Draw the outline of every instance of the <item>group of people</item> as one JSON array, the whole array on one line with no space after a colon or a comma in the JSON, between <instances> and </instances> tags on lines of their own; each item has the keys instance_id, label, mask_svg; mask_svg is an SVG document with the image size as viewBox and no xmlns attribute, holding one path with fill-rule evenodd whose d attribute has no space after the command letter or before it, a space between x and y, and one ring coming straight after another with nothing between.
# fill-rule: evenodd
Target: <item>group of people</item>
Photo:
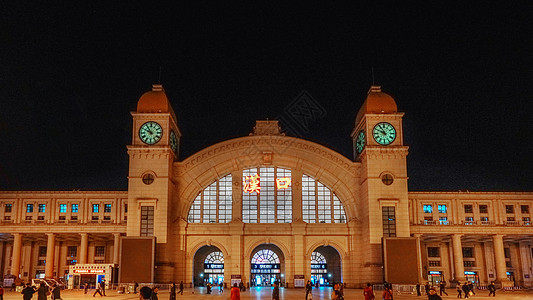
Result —
<instances>
[{"instance_id":1,"label":"group of people","mask_svg":"<svg viewBox=\"0 0 533 300\"><path fill-rule=\"evenodd\" d=\"M58 285L54 283L51 290L44 282L41 282L38 288L34 287L28 282L21 292L23 296L23 300L28 300L32 299L33 295L37 292L38 300L47 300L47 298L50 294L52 300L61 299L61 294L60 296L61 291Z\"/></svg>"},{"instance_id":2,"label":"group of people","mask_svg":"<svg viewBox=\"0 0 533 300\"><path fill-rule=\"evenodd\" d=\"M440 296L438 295L436 289L430 286L429 281L425 285L425 290L426 294L430 300L436 300L441 299L444 293L447 297L449 295L446 291L446 281L442 281L438 284L439 288ZM457 283L456 288L457 294L457 298L465 298L469 298L476 294L473 282L466 282L463 284ZM489 296L495 296L495 292L496 290L495 286L492 281L487 288L489 292ZM421 287L420 283L416 283L416 288L417 296L421 296Z\"/></svg>"}]
</instances>

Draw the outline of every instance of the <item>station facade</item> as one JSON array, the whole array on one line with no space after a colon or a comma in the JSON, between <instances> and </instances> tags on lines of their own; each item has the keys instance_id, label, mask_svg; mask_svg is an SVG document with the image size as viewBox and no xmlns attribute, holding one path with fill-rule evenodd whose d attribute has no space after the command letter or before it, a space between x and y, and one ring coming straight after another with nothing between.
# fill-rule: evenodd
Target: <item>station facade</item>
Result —
<instances>
[{"instance_id":1,"label":"station facade","mask_svg":"<svg viewBox=\"0 0 533 300\"><path fill-rule=\"evenodd\" d=\"M183 160L179 156L181 133L175 113L161 85L154 85L152 89L140 97L133 118L132 142L127 148L129 159L128 191L0 191L0 271L3 276L14 276L27 281L33 278L69 277L69 266L83 264L106 264L119 267L121 237L155 237L155 282L182 282L197 284L241 281L252 286L266 286L277 280L287 287L302 286L308 279L319 286L342 281L349 287L361 287L368 282L382 282L384 278L382 238L415 238L419 246L419 281L475 282L483 286L493 281L506 285L533 286L533 229L531 225L533 192L417 192L408 190L407 156L409 147L404 144L402 118L394 99L376 86L372 86L356 117L351 135L353 142L353 158L348 158L322 145L306 140L285 135L277 121L257 121L249 136L227 140L208 147Z\"/></svg>"}]
</instances>

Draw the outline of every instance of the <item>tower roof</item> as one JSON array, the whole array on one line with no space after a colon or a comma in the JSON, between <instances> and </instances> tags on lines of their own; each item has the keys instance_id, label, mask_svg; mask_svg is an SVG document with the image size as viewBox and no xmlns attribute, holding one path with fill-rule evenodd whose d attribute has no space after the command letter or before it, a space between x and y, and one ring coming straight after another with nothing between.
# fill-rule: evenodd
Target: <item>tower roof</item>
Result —
<instances>
[{"instance_id":1,"label":"tower roof","mask_svg":"<svg viewBox=\"0 0 533 300\"><path fill-rule=\"evenodd\" d=\"M367 97L360 109L357 115L355 124L357 125L363 116L363 115L369 113L378 114L397 113L397 106L395 100L389 95L381 91L381 86L371 86L368 92Z\"/></svg>"},{"instance_id":2,"label":"tower roof","mask_svg":"<svg viewBox=\"0 0 533 300\"><path fill-rule=\"evenodd\" d=\"M162 85L160 84L152 84L152 90L144 93L140 98L137 104L137 112L142 113L170 113L175 118L175 114L170 104L166 94Z\"/></svg>"}]
</instances>

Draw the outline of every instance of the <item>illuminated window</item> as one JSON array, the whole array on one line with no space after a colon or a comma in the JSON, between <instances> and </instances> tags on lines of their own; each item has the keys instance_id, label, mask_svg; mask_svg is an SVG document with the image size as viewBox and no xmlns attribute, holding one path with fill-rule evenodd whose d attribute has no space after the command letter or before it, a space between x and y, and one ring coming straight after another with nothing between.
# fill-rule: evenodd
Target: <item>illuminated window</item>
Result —
<instances>
[{"instance_id":1,"label":"illuminated window","mask_svg":"<svg viewBox=\"0 0 533 300\"><path fill-rule=\"evenodd\" d=\"M67 211L67 204L60 204L59 211L61 213L66 213Z\"/></svg>"},{"instance_id":2,"label":"illuminated window","mask_svg":"<svg viewBox=\"0 0 533 300\"><path fill-rule=\"evenodd\" d=\"M448 225L448 218L446 217L439 217L439 223L442 225Z\"/></svg>"},{"instance_id":3,"label":"illuminated window","mask_svg":"<svg viewBox=\"0 0 533 300\"><path fill-rule=\"evenodd\" d=\"M263 167L261 168L252 168L243 170L243 205L242 210L243 222L248 223L288 223L292 221L292 202L291 171L288 169L273 167Z\"/></svg>"},{"instance_id":4,"label":"illuminated window","mask_svg":"<svg viewBox=\"0 0 533 300\"><path fill-rule=\"evenodd\" d=\"M530 218L531 217L523 217L522 220L524 224L524 225L528 226L531 225Z\"/></svg>"},{"instance_id":5,"label":"illuminated window","mask_svg":"<svg viewBox=\"0 0 533 300\"><path fill-rule=\"evenodd\" d=\"M38 207L38 212L41 213L45 213L46 211L46 204L39 204Z\"/></svg>"},{"instance_id":6,"label":"illuminated window","mask_svg":"<svg viewBox=\"0 0 533 300\"><path fill-rule=\"evenodd\" d=\"M111 213L112 209L112 205L110 204L105 204L104 207L104 212L107 213Z\"/></svg>"},{"instance_id":7,"label":"illuminated window","mask_svg":"<svg viewBox=\"0 0 533 300\"><path fill-rule=\"evenodd\" d=\"M5 204L5 213L9 213L12 212L12 204Z\"/></svg>"},{"instance_id":8,"label":"illuminated window","mask_svg":"<svg viewBox=\"0 0 533 300\"><path fill-rule=\"evenodd\" d=\"M438 211L439 213L443 213L443 214L447 213L447 206L445 205L438 205Z\"/></svg>"},{"instance_id":9,"label":"illuminated window","mask_svg":"<svg viewBox=\"0 0 533 300\"><path fill-rule=\"evenodd\" d=\"M226 223L231 221L232 215L232 177L231 174L225 176L214 182L198 194L193 203L189 211L188 222L193 223Z\"/></svg>"},{"instance_id":10,"label":"illuminated window","mask_svg":"<svg viewBox=\"0 0 533 300\"><path fill-rule=\"evenodd\" d=\"M270 263L279 264L280 260L277 254L271 250L263 249L265 250L260 250L253 255L251 262L253 264L259 264Z\"/></svg>"},{"instance_id":11,"label":"illuminated window","mask_svg":"<svg viewBox=\"0 0 533 300\"><path fill-rule=\"evenodd\" d=\"M489 218L487 217L480 217L480 221L483 222L488 222L489 220Z\"/></svg>"},{"instance_id":12,"label":"illuminated window","mask_svg":"<svg viewBox=\"0 0 533 300\"><path fill-rule=\"evenodd\" d=\"M79 208L79 204L72 204L71 208L71 212L74 213L78 213Z\"/></svg>"},{"instance_id":13,"label":"illuminated window","mask_svg":"<svg viewBox=\"0 0 533 300\"><path fill-rule=\"evenodd\" d=\"M423 205L423 209L424 213L432 213L432 205Z\"/></svg>"},{"instance_id":14,"label":"illuminated window","mask_svg":"<svg viewBox=\"0 0 533 300\"><path fill-rule=\"evenodd\" d=\"M346 217L343 205L336 195L327 187L313 178L304 174L302 177L302 213L304 221L310 223L346 223Z\"/></svg>"},{"instance_id":15,"label":"illuminated window","mask_svg":"<svg viewBox=\"0 0 533 300\"><path fill-rule=\"evenodd\" d=\"M33 204L27 204L26 212L29 213L33 213Z\"/></svg>"},{"instance_id":16,"label":"illuminated window","mask_svg":"<svg viewBox=\"0 0 533 300\"><path fill-rule=\"evenodd\" d=\"M394 237L396 236L395 215L395 207L391 206L385 206L383 207L382 208L382 216L383 232L383 236L386 237Z\"/></svg>"},{"instance_id":17,"label":"illuminated window","mask_svg":"<svg viewBox=\"0 0 533 300\"><path fill-rule=\"evenodd\" d=\"M92 207L92 212L94 213L98 213L99 211L99 204L93 204Z\"/></svg>"},{"instance_id":18,"label":"illuminated window","mask_svg":"<svg viewBox=\"0 0 533 300\"><path fill-rule=\"evenodd\" d=\"M142 206L141 209L141 221L140 236L153 236L154 234L154 206Z\"/></svg>"}]
</instances>

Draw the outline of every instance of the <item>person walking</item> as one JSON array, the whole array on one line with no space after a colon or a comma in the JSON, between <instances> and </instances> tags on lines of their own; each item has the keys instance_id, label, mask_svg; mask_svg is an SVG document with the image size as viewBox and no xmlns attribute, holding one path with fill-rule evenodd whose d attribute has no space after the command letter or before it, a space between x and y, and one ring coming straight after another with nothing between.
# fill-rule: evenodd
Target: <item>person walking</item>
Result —
<instances>
[{"instance_id":1,"label":"person walking","mask_svg":"<svg viewBox=\"0 0 533 300\"><path fill-rule=\"evenodd\" d=\"M89 284L86 282L84 285L84 294L87 294L89 288Z\"/></svg>"},{"instance_id":2,"label":"person walking","mask_svg":"<svg viewBox=\"0 0 533 300\"><path fill-rule=\"evenodd\" d=\"M468 282L468 286L470 293L471 291L473 295L475 295L474 282Z\"/></svg>"},{"instance_id":3,"label":"person walking","mask_svg":"<svg viewBox=\"0 0 533 300\"><path fill-rule=\"evenodd\" d=\"M371 283L367 283L367 286L364 288L363 293L365 300L373 300L375 297Z\"/></svg>"},{"instance_id":4,"label":"person walking","mask_svg":"<svg viewBox=\"0 0 533 300\"><path fill-rule=\"evenodd\" d=\"M386 288L385 286L384 291L382 295L382 299L385 300L391 300L393 299L392 290L387 287Z\"/></svg>"},{"instance_id":5,"label":"person walking","mask_svg":"<svg viewBox=\"0 0 533 300\"><path fill-rule=\"evenodd\" d=\"M312 285L310 280L308 280L305 287L306 295L305 294L305 299L308 300L312 299L312 289ZM311 296L308 295L310 295L311 293Z\"/></svg>"},{"instance_id":6,"label":"person walking","mask_svg":"<svg viewBox=\"0 0 533 300\"><path fill-rule=\"evenodd\" d=\"M102 297L103 295L101 291L101 287L99 283L97 283L95 289L96 287L95 293L94 291L93 296L94 298L97 293Z\"/></svg>"},{"instance_id":7,"label":"person walking","mask_svg":"<svg viewBox=\"0 0 533 300\"><path fill-rule=\"evenodd\" d=\"M420 282L417 282L416 287L417 296L421 296L421 287Z\"/></svg>"},{"instance_id":8,"label":"person walking","mask_svg":"<svg viewBox=\"0 0 533 300\"><path fill-rule=\"evenodd\" d=\"M426 282L425 287L425 292L427 296L429 296L429 292L430 286L429 282Z\"/></svg>"},{"instance_id":9,"label":"person walking","mask_svg":"<svg viewBox=\"0 0 533 300\"><path fill-rule=\"evenodd\" d=\"M274 286L272 294L272 300L277 300L281 299L279 297L279 287L277 283L276 282L272 285Z\"/></svg>"},{"instance_id":10,"label":"person walking","mask_svg":"<svg viewBox=\"0 0 533 300\"><path fill-rule=\"evenodd\" d=\"M47 296L49 295L49 289L44 282L41 282L39 288L37 289L38 299L39 300L47 300Z\"/></svg>"},{"instance_id":11,"label":"person walking","mask_svg":"<svg viewBox=\"0 0 533 300\"><path fill-rule=\"evenodd\" d=\"M436 290L435 288L431 288L429 291L428 298L428 300L442 300L442 298L438 295L437 294Z\"/></svg>"},{"instance_id":12,"label":"person walking","mask_svg":"<svg viewBox=\"0 0 533 300\"><path fill-rule=\"evenodd\" d=\"M233 287L231 288L230 295L230 300L240 300L240 289L237 284L238 283L234 283Z\"/></svg>"},{"instance_id":13,"label":"person walking","mask_svg":"<svg viewBox=\"0 0 533 300\"><path fill-rule=\"evenodd\" d=\"M184 285L183 286L183 281L180 281L179 288L179 289L178 293L182 295L183 295Z\"/></svg>"},{"instance_id":14,"label":"person walking","mask_svg":"<svg viewBox=\"0 0 533 300\"><path fill-rule=\"evenodd\" d=\"M457 298L462 298L462 293L461 284L459 283L456 284L456 288L457 294L458 292Z\"/></svg>"},{"instance_id":15,"label":"person walking","mask_svg":"<svg viewBox=\"0 0 533 300\"><path fill-rule=\"evenodd\" d=\"M61 294L60 296L61 291L58 285L54 283L51 295L51 299L54 300L61 299Z\"/></svg>"},{"instance_id":16,"label":"person walking","mask_svg":"<svg viewBox=\"0 0 533 300\"><path fill-rule=\"evenodd\" d=\"M462 287L462 289L464 293L465 299L468 298L469 298L469 294L470 290L469 289L468 282L466 282Z\"/></svg>"},{"instance_id":17,"label":"person walking","mask_svg":"<svg viewBox=\"0 0 533 300\"><path fill-rule=\"evenodd\" d=\"M105 278L104 280L103 278L100 282L100 286L103 296L106 296L105 290L106 284Z\"/></svg>"},{"instance_id":18,"label":"person walking","mask_svg":"<svg viewBox=\"0 0 533 300\"><path fill-rule=\"evenodd\" d=\"M449 296L445 289L446 289L446 283L445 281L441 281L439 285L439 289L440 295L441 297L443 293L447 295L445 296Z\"/></svg>"},{"instance_id":19,"label":"person walking","mask_svg":"<svg viewBox=\"0 0 533 300\"><path fill-rule=\"evenodd\" d=\"M139 287L139 285L135 280L134 282L134 294L138 293L137 292L137 288Z\"/></svg>"},{"instance_id":20,"label":"person walking","mask_svg":"<svg viewBox=\"0 0 533 300\"><path fill-rule=\"evenodd\" d=\"M158 287L154 287L152 290L151 300L158 300L158 291L159 291Z\"/></svg>"},{"instance_id":21,"label":"person walking","mask_svg":"<svg viewBox=\"0 0 533 300\"><path fill-rule=\"evenodd\" d=\"M21 291L21 294L23 294L23 300L28 300L32 299L33 294L37 291L32 287L30 283L27 283L25 288Z\"/></svg>"},{"instance_id":22,"label":"person walking","mask_svg":"<svg viewBox=\"0 0 533 300\"><path fill-rule=\"evenodd\" d=\"M169 300L175 300L176 298L176 284L174 283L172 283L172 287L171 287Z\"/></svg>"},{"instance_id":23,"label":"person walking","mask_svg":"<svg viewBox=\"0 0 533 300\"><path fill-rule=\"evenodd\" d=\"M495 298L495 293L496 289L494 283L495 282L491 282L489 286L487 288L489 291L489 296L488 294L489 298L492 294Z\"/></svg>"}]
</instances>

